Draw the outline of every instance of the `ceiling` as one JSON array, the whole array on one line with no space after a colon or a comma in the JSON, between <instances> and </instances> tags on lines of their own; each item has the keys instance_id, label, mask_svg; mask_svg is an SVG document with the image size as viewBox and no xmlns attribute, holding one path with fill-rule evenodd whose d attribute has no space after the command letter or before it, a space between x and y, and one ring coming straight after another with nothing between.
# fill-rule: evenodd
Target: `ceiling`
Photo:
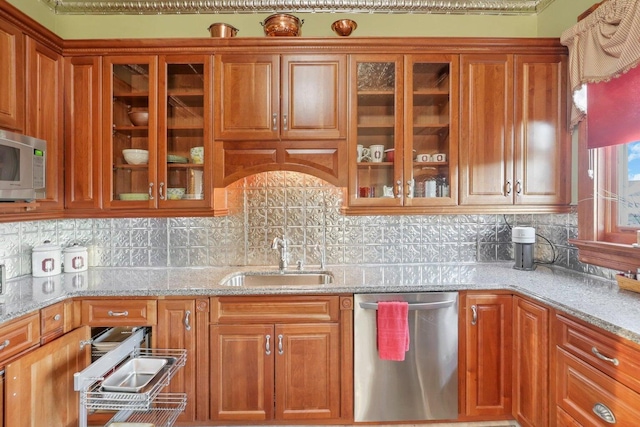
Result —
<instances>
[{"instance_id":1,"label":"ceiling","mask_svg":"<svg viewBox=\"0 0 640 427\"><path fill-rule=\"evenodd\" d=\"M56 14L187 14L210 13L304 12L379 13L414 13L449 14L533 15L538 13L555 0L161 0L43 0Z\"/></svg>"}]
</instances>

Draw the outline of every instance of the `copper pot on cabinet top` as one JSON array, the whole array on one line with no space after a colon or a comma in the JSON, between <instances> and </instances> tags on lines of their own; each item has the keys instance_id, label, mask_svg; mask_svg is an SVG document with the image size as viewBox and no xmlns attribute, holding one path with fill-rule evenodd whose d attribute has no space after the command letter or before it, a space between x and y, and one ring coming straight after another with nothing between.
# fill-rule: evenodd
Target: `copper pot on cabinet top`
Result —
<instances>
[{"instance_id":1,"label":"copper pot on cabinet top","mask_svg":"<svg viewBox=\"0 0 640 427\"><path fill-rule=\"evenodd\" d=\"M224 23L212 23L208 28L212 37L235 37L239 30L231 25Z\"/></svg>"},{"instance_id":2,"label":"copper pot on cabinet top","mask_svg":"<svg viewBox=\"0 0 640 427\"><path fill-rule=\"evenodd\" d=\"M301 20L293 15L283 13L270 15L261 24L263 27L266 36L301 36L301 30L304 20Z\"/></svg>"}]
</instances>

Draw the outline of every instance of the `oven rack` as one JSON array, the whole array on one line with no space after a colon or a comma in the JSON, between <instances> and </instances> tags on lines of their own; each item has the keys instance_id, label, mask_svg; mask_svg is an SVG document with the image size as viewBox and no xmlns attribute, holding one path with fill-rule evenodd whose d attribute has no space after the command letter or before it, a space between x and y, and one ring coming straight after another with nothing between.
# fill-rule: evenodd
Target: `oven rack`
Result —
<instances>
[{"instance_id":1,"label":"oven rack","mask_svg":"<svg viewBox=\"0 0 640 427\"><path fill-rule=\"evenodd\" d=\"M187 398L186 394L182 393L159 393L155 399L151 408L145 411L120 411L105 425L109 426L111 423L118 422L150 423L157 427L172 427L178 417L184 410L186 406Z\"/></svg>"},{"instance_id":2,"label":"oven rack","mask_svg":"<svg viewBox=\"0 0 640 427\"><path fill-rule=\"evenodd\" d=\"M145 389L139 392L125 392L103 391L102 386L103 378L96 378L95 382L85 390L81 392L80 400L82 405L88 410L115 410L146 411L152 408L156 398L164 387L168 386L176 371L184 366L186 362L186 350L137 348L130 354L129 358L160 358L167 359L168 363L156 376Z\"/></svg>"}]
</instances>

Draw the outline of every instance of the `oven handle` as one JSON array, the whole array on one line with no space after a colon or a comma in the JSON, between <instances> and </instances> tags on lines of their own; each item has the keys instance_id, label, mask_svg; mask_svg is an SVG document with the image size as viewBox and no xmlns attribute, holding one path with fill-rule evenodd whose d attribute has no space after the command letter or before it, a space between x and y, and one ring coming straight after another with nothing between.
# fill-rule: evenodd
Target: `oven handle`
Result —
<instances>
[{"instance_id":1,"label":"oven handle","mask_svg":"<svg viewBox=\"0 0 640 427\"><path fill-rule=\"evenodd\" d=\"M430 310L444 308L450 306L454 304L455 300L448 300L444 301L425 303L408 303L408 310ZM370 309L377 310L379 304L375 303L360 302L359 304L360 308L365 309Z\"/></svg>"}]
</instances>

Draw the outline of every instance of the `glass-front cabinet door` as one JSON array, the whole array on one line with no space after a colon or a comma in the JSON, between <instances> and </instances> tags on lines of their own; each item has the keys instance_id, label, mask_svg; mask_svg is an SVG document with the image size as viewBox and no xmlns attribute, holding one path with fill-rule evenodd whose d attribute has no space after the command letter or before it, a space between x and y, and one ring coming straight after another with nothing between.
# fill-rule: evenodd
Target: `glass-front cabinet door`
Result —
<instances>
[{"instance_id":1,"label":"glass-front cabinet door","mask_svg":"<svg viewBox=\"0 0 640 427\"><path fill-rule=\"evenodd\" d=\"M105 134L104 139L106 156L104 166L105 205L110 208L148 208L156 206L157 191L155 187L157 131L156 94L156 56L123 56L121 57L105 57L104 64Z\"/></svg>"},{"instance_id":2,"label":"glass-front cabinet door","mask_svg":"<svg viewBox=\"0 0 640 427\"><path fill-rule=\"evenodd\" d=\"M212 60L210 56L201 56L161 56L159 62L159 112L160 122L158 140L158 185L159 207L183 208L188 207L206 207L211 205L212 174L210 172L212 162L211 127L212 122L211 93Z\"/></svg>"},{"instance_id":3,"label":"glass-front cabinet door","mask_svg":"<svg viewBox=\"0 0 640 427\"><path fill-rule=\"evenodd\" d=\"M406 57L405 68L405 93L406 113L404 139L405 147L404 184L405 197L404 206L426 206L455 205L457 198L458 94L458 57L450 55L411 55Z\"/></svg>"},{"instance_id":4,"label":"glass-front cabinet door","mask_svg":"<svg viewBox=\"0 0 640 427\"><path fill-rule=\"evenodd\" d=\"M351 58L351 74L355 80L351 94L351 134L349 150L349 205L354 206L401 206L403 202L402 169L402 88L401 83L403 72L402 55L356 55Z\"/></svg>"}]
</instances>

